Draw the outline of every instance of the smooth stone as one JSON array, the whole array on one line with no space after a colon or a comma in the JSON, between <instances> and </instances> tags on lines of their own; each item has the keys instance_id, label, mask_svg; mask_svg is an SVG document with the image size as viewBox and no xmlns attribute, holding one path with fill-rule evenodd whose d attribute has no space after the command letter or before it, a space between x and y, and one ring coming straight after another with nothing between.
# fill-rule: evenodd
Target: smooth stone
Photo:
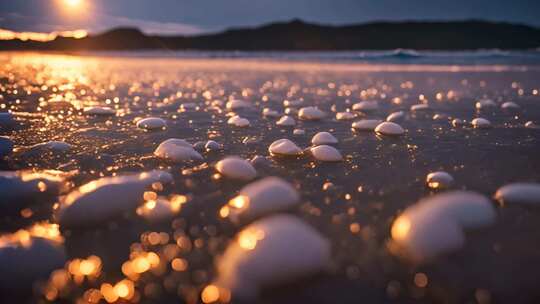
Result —
<instances>
[{"instance_id":1,"label":"smooth stone","mask_svg":"<svg viewBox=\"0 0 540 304\"><path fill-rule=\"evenodd\" d=\"M377 126L374 131L378 134L395 136L404 134L405 130L399 125L395 123L391 122L383 122Z\"/></svg>"},{"instance_id":2,"label":"smooth stone","mask_svg":"<svg viewBox=\"0 0 540 304\"><path fill-rule=\"evenodd\" d=\"M456 118L454 119L453 119L451 123L453 127L461 127L465 125L466 123L465 121L461 119Z\"/></svg>"},{"instance_id":3,"label":"smooth stone","mask_svg":"<svg viewBox=\"0 0 540 304\"><path fill-rule=\"evenodd\" d=\"M438 172L433 172L428 174L426 178L426 183L429 188L436 189L444 189L448 188L453 185L454 180L452 176L448 173L443 171L436 171Z\"/></svg>"},{"instance_id":4,"label":"smooth stone","mask_svg":"<svg viewBox=\"0 0 540 304\"><path fill-rule=\"evenodd\" d=\"M157 199L143 204L136 209L136 213L143 218L150 222L159 222L171 219L180 211L180 205L176 206L164 197L158 197Z\"/></svg>"},{"instance_id":5,"label":"smooth stone","mask_svg":"<svg viewBox=\"0 0 540 304\"><path fill-rule=\"evenodd\" d=\"M242 223L249 222L255 219L269 214L288 210L296 206L300 203L300 196L297 190L288 182L278 177L267 177L251 183L242 188L237 196L229 201L222 209L227 212L227 216L233 223Z\"/></svg>"},{"instance_id":6,"label":"smooth stone","mask_svg":"<svg viewBox=\"0 0 540 304\"><path fill-rule=\"evenodd\" d=\"M266 157L259 155L255 155L250 161L251 164L255 167L268 167L272 164L271 163Z\"/></svg>"},{"instance_id":7,"label":"smooth stone","mask_svg":"<svg viewBox=\"0 0 540 304\"><path fill-rule=\"evenodd\" d=\"M24 290L32 293L32 287L35 282L39 280L46 280L52 271L63 267L66 261L66 255L64 247L61 243L51 240L39 237L28 236L23 240L5 240L6 236L0 236L0 274L0 290L5 294L4 292L13 292L13 290Z\"/></svg>"},{"instance_id":8,"label":"smooth stone","mask_svg":"<svg viewBox=\"0 0 540 304\"><path fill-rule=\"evenodd\" d=\"M301 129L294 129L293 131L293 135L294 135L298 136L303 135L305 134L305 130Z\"/></svg>"},{"instance_id":9,"label":"smooth stone","mask_svg":"<svg viewBox=\"0 0 540 304\"><path fill-rule=\"evenodd\" d=\"M5 157L11 154L13 150L14 146L14 144L9 137L5 136L0 136L0 159Z\"/></svg>"},{"instance_id":10,"label":"smooth stone","mask_svg":"<svg viewBox=\"0 0 540 304\"><path fill-rule=\"evenodd\" d=\"M193 149L194 149L199 152L202 152L206 150L206 146L205 148L207 142L205 141L198 141L192 145Z\"/></svg>"},{"instance_id":11,"label":"smooth stone","mask_svg":"<svg viewBox=\"0 0 540 304\"><path fill-rule=\"evenodd\" d=\"M246 181L252 180L257 176L257 172L250 162L246 160L239 157L234 156L230 156L221 160L215 165L215 169L226 178L235 179Z\"/></svg>"},{"instance_id":12,"label":"smooth stone","mask_svg":"<svg viewBox=\"0 0 540 304\"><path fill-rule=\"evenodd\" d=\"M119 216L127 212L134 211L144 200L144 192L148 190L155 183L168 183L172 181L172 177L169 173L162 171L156 170L137 174L130 174L112 177L106 177L95 180L83 185L71 192L61 200L61 205L58 215L58 219L61 226L65 228L76 228L92 226Z\"/></svg>"},{"instance_id":13,"label":"smooth stone","mask_svg":"<svg viewBox=\"0 0 540 304\"><path fill-rule=\"evenodd\" d=\"M60 141L51 141L47 142L39 143L37 144L29 147L29 150L45 150L55 152L65 152L71 149L72 146L70 144Z\"/></svg>"},{"instance_id":14,"label":"smooth stone","mask_svg":"<svg viewBox=\"0 0 540 304\"><path fill-rule=\"evenodd\" d=\"M416 104L411 106L410 109L411 111L415 112L429 110L430 108L429 104L425 103L421 103L423 104Z\"/></svg>"},{"instance_id":15,"label":"smooth stone","mask_svg":"<svg viewBox=\"0 0 540 304\"><path fill-rule=\"evenodd\" d=\"M373 131L378 125L382 123L382 121L381 120L369 119L363 119L352 123L352 128L356 131Z\"/></svg>"},{"instance_id":16,"label":"smooth stone","mask_svg":"<svg viewBox=\"0 0 540 304\"><path fill-rule=\"evenodd\" d=\"M355 118L355 114L354 114L350 112L339 112L337 113L336 114L336 119L339 120L350 120Z\"/></svg>"},{"instance_id":17,"label":"smooth stone","mask_svg":"<svg viewBox=\"0 0 540 304\"><path fill-rule=\"evenodd\" d=\"M235 299L246 301L254 301L262 288L294 282L326 270L330 262L331 249L330 242L326 239L316 230L295 216L289 215L276 215L259 220L241 230L233 241L229 244L224 253L217 261L217 271L218 275L215 284L230 291Z\"/></svg>"},{"instance_id":18,"label":"smooth stone","mask_svg":"<svg viewBox=\"0 0 540 304\"><path fill-rule=\"evenodd\" d=\"M470 191L449 191L422 199L417 203L409 207L394 221L391 231L392 239L412 258L419 261L428 260L438 255L457 250L464 245L464 229L475 229L485 227L494 223L496 219L496 212L491 202L486 196Z\"/></svg>"},{"instance_id":19,"label":"smooth stone","mask_svg":"<svg viewBox=\"0 0 540 304\"><path fill-rule=\"evenodd\" d=\"M472 120L471 123L474 128L480 128L478 129L487 128L491 127L491 124L489 120L482 118L476 118Z\"/></svg>"},{"instance_id":20,"label":"smooth stone","mask_svg":"<svg viewBox=\"0 0 540 304\"><path fill-rule=\"evenodd\" d=\"M494 197L501 205L514 204L530 205L535 206L540 206L540 183L512 183L499 188L495 193Z\"/></svg>"},{"instance_id":21,"label":"smooth stone","mask_svg":"<svg viewBox=\"0 0 540 304\"><path fill-rule=\"evenodd\" d=\"M93 106L89 107L84 107L83 110L83 114L88 115L104 116L115 115L116 113L117 112L113 109L109 107Z\"/></svg>"},{"instance_id":22,"label":"smooth stone","mask_svg":"<svg viewBox=\"0 0 540 304\"><path fill-rule=\"evenodd\" d=\"M343 158L341 154L338 150L331 146L325 145L318 145L318 146L310 148L311 153L316 159L320 161L333 162L341 161L344 159Z\"/></svg>"},{"instance_id":23,"label":"smooth stone","mask_svg":"<svg viewBox=\"0 0 540 304\"><path fill-rule=\"evenodd\" d=\"M399 112L394 112L390 114L387 116L386 121L392 122L396 122L402 120L405 116L405 112L401 111L397 111Z\"/></svg>"},{"instance_id":24,"label":"smooth stone","mask_svg":"<svg viewBox=\"0 0 540 304\"><path fill-rule=\"evenodd\" d=\"M160 118L154 117L148 117L150 118L146 118L138 120L136 124L138 128L148 130L159 130L157 129L164 130L167 126L167 124L165 120Z\"/></svg>"},{"instance_id":25,"label":"smooth stone","mask_svg":"<svg viewBox=\"0 0 540 304\"><path fill-rule=\"evenodd\" d=\"M297 123L296 122L293 117L286 115L284 116L282 116L276 123L276 125L281 126L293 126Z\"/></svg>"},{"instance_id":26,"label":"smooth stone","mask_svg":"<svg viewBox=\"0 0 540 304\"><path fill-rule=\"evenodd\" d=\"M208 151L216 151L221 150L221 145L218 143L212 140L208 140L205 145L205 149Z\"/></svg>"},{"instance_id":27,"label":"smooth stone","mask_svg":"<svg viewBox=\"0 0 540 304\"><path fill-rule=\"evenodd\" d=\"M252 104L246 101L242 100L231 100L226 103L226 108L229 110L237 110L246 108L250 108L252 105Z\"/></svg>"},{"instance_id":28,"label":"smooth stone","mask_svg":"<svg viewBox=\"0 0 540 304\"><path fill-rule=\"evenodd\" d=\"M275 155L294 156L301 155L303 151L293 142L287 139L281 139L274 141L269 147L269 151L271 155Z\"/></svg>"},{"instance_id":29,"label":"smooth stone","mask_svg":"<svg viewBox=\"0 0 540 304\"><path fill-rule=\"evenodd\" d=\"M250 123L248 119L240 117L241 116L236 115L228 119L227 123L230 125L233 125L237 127L246 127L250 126Z\"/></svg>"},{"instance_id":30,"label":"smooth stone","mask_svg":"<svg viewBox=\"0 0 540 304\"><path fill-rule=\"evenodd\" d=\"M264 108L262 112L262 115L265 117L274 117L272 118L278 117L280 116L279 112L268 108Z\"/></svg>"},{"instance_id":31,"label":"smooth stone","mask_svg":"<svg viewBox=\"0 0 540 304\"><path fill-rule=\"evenodd\" d=\"M327 132L318 132L317 134L312 137L311 143L314 145L318 145L337 144L338 140L331 133Z\"/></svg>"},{"instance_id":32,"label":"smooth stone","mask_svg":"<svg viewBox=\"0 0 540 304\"><path fill-rule=\"evenodd\" d=\"M193 147L193 146L183 139L172 138L164 141L157 147L153 154L157 157L162 159L171 161L177 163L202 160L203 158Z\"/></svg>"},{"instance_id":33,"label":"smooth stone","mask_svg":"<svg viewBox=\"0 0 540 304\"><path fill-rule=\"evenodd\" d=\"M504 102L501 106L501 108L506 110L510 110L514 109L515 110L520 108L520 107L517 103L509 101L510 102Z\"/></svg>"},{"instance_id":34,"label":"smooth stone","mask_svg":"<svg viewBox=\"0 0 540 304\"><path fill-rule=\"evenodd\" d=\"M484 99L477 101L475 104L476 109L491 108L496 106L496 104L493 100L489 99Z\"/></svg>"},{"instance_id":35,"label":"smooth stone","mask_svg":"<svg viewBox=\"0 0 540 304\"><path fill-rule=\"evenodd\" d=\"M180 106L180 111L184 112L189 111L196 110L197 108L197 104L195 103L182 103Z\"/></svg>"},{"instance_id":36,"label":"smooth stone","mask_svg":"<svg viewBox=\"0 0 540 304\"><path fill-rule=\"evenodd\" d=\"M526 122L524 126L527 128L530 128L535 129L540 128L540 125L538 125L534 122L533 121L529 121L527 122Z\"/></svg>"},{"instance_id":37,"label":"smooth stone","mask_svg":"<svg viewBox=\"0 0 540 304\"><path fill-rule=\"evenodd\" d=\"M304 107L299 110L298 115L299 118L305 120L319 120L325 117L325 113L318 108L316 107Z\"/></svg>"},{"instance_id":38,"label":"smooth stone","mask_svg":"<svg viewBox=\"0 0 540 304\"><path fill-rule=\"evenodd\" d=\"M361 101L361 102L354 104L353 103L352 110L354 111L367 112L374 111L378 110L379 106L378 102L376 101Z\"/></svg>"},{"instance_id":39,"label":"smooth stone","mask_svg":"<svg viewBox=\"0 0 540 304\"><path fill-rule=\"evenodd\" d=\"M284 113L287 115L292 115L290 116L298 115L299 112L298 109L294 108L285 108Z\"/></svg>"}]
</instances>

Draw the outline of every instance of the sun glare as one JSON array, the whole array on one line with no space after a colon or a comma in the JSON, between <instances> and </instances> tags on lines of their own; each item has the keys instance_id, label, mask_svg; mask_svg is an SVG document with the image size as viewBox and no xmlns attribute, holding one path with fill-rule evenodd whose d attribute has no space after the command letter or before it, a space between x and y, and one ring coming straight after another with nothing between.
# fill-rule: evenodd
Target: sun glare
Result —
<instances>
[{"instance_id":1,"label":"sun glare","mask_svg":"<svg viewBox=\"0 0 540 304\"><path fill-rule=\"evenodd\" d=\"M83 0L64 0L64 2L67 6L72 7L77 7L81 5L82 1Z\"/></svg>"}]
</instances>

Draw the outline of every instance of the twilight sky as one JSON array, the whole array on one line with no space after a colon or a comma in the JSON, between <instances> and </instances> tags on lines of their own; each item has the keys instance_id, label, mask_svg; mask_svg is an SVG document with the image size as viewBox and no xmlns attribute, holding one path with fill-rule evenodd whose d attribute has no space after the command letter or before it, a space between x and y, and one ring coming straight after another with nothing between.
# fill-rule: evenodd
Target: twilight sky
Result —
<instances>
[{"instance_id":1,"label":"twilight sky","mask_svg":"<svg viewBox=\"0 0 540 304\"><path fill-rule=\"evenodd\" d=\"M525 23L540 27L540 0L0 0L0 28L21 31L33 31L46 32L58 30L86 29L91 32L99 32L116 26L136 26L148 33L171 33L190 34L222 30L229 27L252 26L275 21L281 21L299 18L307 21L328 24L344 24L383 20L432 20L479 19Z\"/></svg>"}]
</instances>

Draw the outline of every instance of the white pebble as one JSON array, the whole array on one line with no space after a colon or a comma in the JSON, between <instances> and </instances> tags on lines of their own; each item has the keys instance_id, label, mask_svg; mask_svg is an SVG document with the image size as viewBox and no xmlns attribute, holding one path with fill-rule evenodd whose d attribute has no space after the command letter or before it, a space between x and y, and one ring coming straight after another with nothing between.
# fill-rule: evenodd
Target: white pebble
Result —
<instances>
[{"instance_id":1,"label":"white pebble","mask_svg":"<svg viewBox=\"0 0 540 304\"><path fill-rule=\"evenodd\" d=\"M293 131L293 135L294 135L298 136L303 135L305 134L305 130L301 129L294 129Z\"/></svg>"},{"instance_id":2,"label":"white pebble","mask_svg":"<svg viewBox=\"0 0 540 304\"><path fill-rule=\"evenodd\" d=\"M234 156L229 156L219 161L215 166L216 170L221 174L227 178L247 181L251 180L256 177L257 173L255 169L250 162L244 159Z\"/></svg>"},{"instance_id":3,"label":"white pebble","mask_svg":"<svg viewBox=\"0 0 540 304\"><path fill-rule=\"evenodd\" d=\"M154 117L151 117L147 118L141 119L137 121L137 127L141 129L150 130L164 130L167 126L167 125L166 121L160 118Z\"/></svg>"},{"instance_id":4,"label":"white pebble","mask_svg":"<svg viewBox=\"0 0 540 304\"><path fill-rule=\"evenodd\" d=\"M436 189L444 189L448 188L453 184L454 180L452 176L448 173L443 171L436 171L438 172L433 172L428 174L426 178L426 183L429 188Z\"/></svg>"},{"instance_id":5,"label":"white pebble","mask_svg":"<svg viewBox=\"0 0 540 304\"><path fill-rule=\"evenodd\" d=\"M267 177L251 183L242 188L237 196L230 200L220 211L221 215L229 218L235 223L241 223L248 222L271 213L285 211L294 207L300 203L300 196L297 190L288 182L278 177Z\"/></svg>"},{"instance_id":6,"label":"white pebble","mask_svg":"<svg viewBox=\"0 0 540 304\"><path fill-rule=\"evenodd\" d=\"M259 220L244 228L229 245L222 256L217 260L217 268L218 276L215 285L230 290L235 298L245 301L254 301L262 288L280 284L289 283L326 270L330 261L331 244L313 228L294 216L288 215L277 215Z\"/></svg>"},{"instance_id":7,"label":"white pebble","mask_svg":"<svg viewBox=\"0 0 540 304\"><path fill-rule=\"evenodd\" d=\"M312 137L311 143L314 145L321 145L336 144L339 142L338 141L331 133L327 132L318 132L317 134Z\"/></svg>"},{"instance_id":8,"label":"white pebble","mask_svg":"<svg viewBox=\"0 0 540 304\"><path fill-rule=\"evenodd\" d=\"M362 101L358 103L357 103L352 106L352 111L368 112L377 110L379 107L379 105L377 101Z\"/></svg>"},{"instance_id":9,"label":"white pebble","mask_svg":"<svg viewBox=\"0 0 540 304\"><path fill-rule=\"evenodd\" d=\"M293 142L287 139L281 139L274 141L269 147L269 151L271 155L296 156L302 154L302 149L301 149Z\"/></svg>"},{"instance_id":10,"label":"white pebble","mask_svg":"<svg viewBox=\"0 0 540 304\"><path fill-rule=\"evenodd\" d=\"M461 119L460 119L457 118L453 119L451 123L452 125L453 126L457 128L457 127L461 127L465 125L466 123L465 121Z\"/></svg>"},{"instance_id":11,"label":"white pebble","mask_svg":"<svg viewBox=\"0 0 540 304\"><path fill-rule=\"evenodd\" d=\"M227 123L230 125L233 125L237 127L246 127L250 126L250 123L248 119L240 117L241 116L236 115L228 119Z\"/></svg>"},{"instance_id":12,"label":"white pebble","mask_svg":"<svg viewBox=\"0 0 540 304\"><path fill-rule=\"evenodd\" d=\"M500 205L513 204L520 204L527 205L540 206L540 183L513 183L504 186L498 189L493 197L502 204Z\"/></svg>"},{"instance_id":13,"label":"white pebble","mask_svg":"<svg viewBox=\"0 0 540 304\"><path fill-rule=\"evenodd\" d=\"M478 128L480 129L485 128L489 128L491 125L490 121L486 119L482 118L476 118L472 120L471 123L474 128Z\"/></svg>"},{"instance_id":14,"label":"white pebble","mask_svg":"<svg viewBox=\"0 0 540 304\"><path fill-rule=\"evenodd\" d=\"M489 99L484 99L477 101L475 105L476 109L480 109L491 108L496 106L496 104L493 100Z\"/></svg>"},{"instance_id":15,"label":"white pebble","mask_svg":"<svg viewBox=\"0 0 540 304\"><path fill-rule=\"evenodd\" d=\"M226 108L231 111L237 110L245 108L248 108L252 106L252 104L246 101L242 100L231 100L226 103Z\"/></svg>"},{"instance_id":16,"label":"white pebble","mask_svg":"<svg viewBox=\"0 0 540 304\"><path fill-rule=\"evenodd\" d=\"M396 122L401 120L405 117L405 113L402 111L397 111L399 112L394 112L388 115L386 119L386 121L392 122Z\"/></svg>"},{"instance_id":17,"label":"white pebble","mask_svg":"<svg viewBox=\"0 0 540 304\"><path fill-rule=\"evenodd\" d=\"M262 112L262 115L265 117L278 117L280 116L279 112L276 111L269 108L264 108Z\"/></svg>"},{"instance_id":18,"label":"white pebble","mask_svg":"<svg viewBox=\"0 0 540 304\"><path fill-rule=\"evenodd\" d=\"M527 128L535 129L540 128L540 126L536 124L536 123L532 121L527 121L529 122L526 122L524 126Z\"/></svg>"},{"instance_id":19,"label":"white pebble","mask_svg":"<svg viewBox=\"0 0 540 304\"><path fill-rule=\"evenodd\" d=\"M177 163L189 161L193 161L202 160L203 158L193 147L193 146L184 140L175 138L171 138L164 141L158 146L154 152L154 155L159 158Z\"/></svg>"},{"instance_id":20,"label":"white pebble","mask_svg":"<svg viewBox=\"0 0 540 304\"><path fill-rule=\"evenodd\" d=\"M416 104L411 106L410 109L411 111L416 112L421 111L425 111L430 109L429 104L425 103L421 103L423 104Z\"/></svg>"},{"instance_id":21,"label":"white pebble","mask_svg":"<svg viewBox=\"0 0 540 304\"><path fill-rule=\"evenodd\" d=\"M276 123L276 125L281 126L293 126L297 123L296 122L293 117L286 115L284 116L282 116Z\"/></svg>"},{"instance_id":22,"label":"white pebble","mask_svg":"<svg viewBox=\"0 0 540 304\"><path fill-rule=\"evenodd\" d=\"M399 125L395 123L391 122L382 122L381 124L377 125L377 126L374 131L378 134L395 136L404 134L405 130Z\"/></svg>"},{"instance_id":23,"label":"white pebble","mask_svg":"<svg viewBox=\"0 0 540 304\"><path fill-rule=\"evenodd\" d=\"M510 110L514 109L515 110L520 108L520 107L517 103L509 101L508 102L504 102L501 106L501 108L506 110Z\"/></svg>"},{"instance_id":24,"label":"white pebble","mask_svg":"<svg viewBox=\"0 0 540 304\"><path fill-rule=\"evenodd\" d=\"M336 119L339 120L350 120L355 118L355 114L354 114L350 112L339 112L337 113L336 114Z\"/></svg>"},{"instance_id":25,"label":"white pebble","mask_svg":"<svg viewBox=\"0 0 540 304\"><path fill-rule=\"evenodd\" d=\"M298 115L299 118L305 120L319 120L325 117L325 113L318 108L316 107L304 107L299 110Z\"/></svg>"},{"instance_id":26,"label":"white pebble","mask_svg":"<svg viewBox=\"0 0 540 304\"><path fill-rule=\"evenodd\" d=\"M333 162L340 161L344 160L341 154L338 150L331 146L325 145L318 145L318 146L310 148L310 151L313 156L316 159L320 161Z\"/></svg>"},{"instance_id":27,"label":"white pebble","mask_svg":"<svg viewBox=\"0 0 540 304\"><path fill-rule=\"evenodd\" d=\"M363 119L352 123L352 128L357 131L372 131L382 122L381 120L367 119Z\"/></svg>"}]
</instances>

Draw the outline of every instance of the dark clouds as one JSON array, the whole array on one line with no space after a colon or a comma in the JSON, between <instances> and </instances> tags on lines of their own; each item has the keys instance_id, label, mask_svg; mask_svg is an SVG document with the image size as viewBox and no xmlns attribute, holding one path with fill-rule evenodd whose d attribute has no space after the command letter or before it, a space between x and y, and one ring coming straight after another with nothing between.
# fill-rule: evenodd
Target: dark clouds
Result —
<instances>
[{"instance_id":1,"label":"dark clouds","mask_svg":"<svg viewBox=\"0 0 540 304\"><path fill-rule=\"evenodd\" d=\"M43 31L82 28L97 31L120 25L137 26L148 32L161 32L172 33L176 32L193 33L204 31L215 31L230 27L249 26L275 21L299 18L309 21L330 24L340 24L364 22L378 20L427 20L482 19L523 23L540 26L540 1L536 0L314 0L90 0L83 0L92 5L83 12L69 17L60 10L58 4L62 0L0 0L0 27L21 30Z\"/></svg>"}]
</instances>

